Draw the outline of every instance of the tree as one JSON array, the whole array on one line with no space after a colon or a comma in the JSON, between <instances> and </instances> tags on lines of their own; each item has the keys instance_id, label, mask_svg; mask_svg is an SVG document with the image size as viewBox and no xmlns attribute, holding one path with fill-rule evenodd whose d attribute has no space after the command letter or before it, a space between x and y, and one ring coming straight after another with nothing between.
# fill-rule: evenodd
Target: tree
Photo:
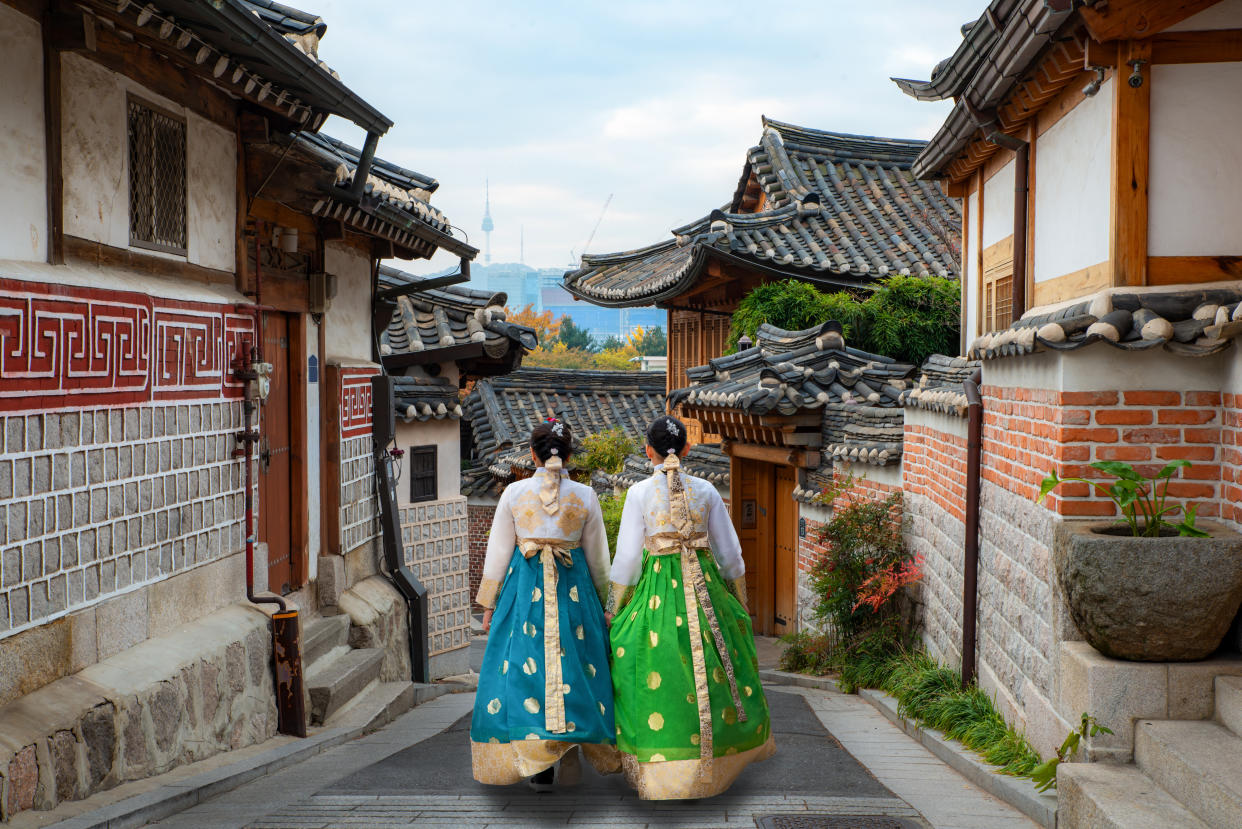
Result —
<instances>
[{"instance_id":1,"label":"tree","mask_svg":"<svg viewBox=\"0 0 1242 829\"><path fill-rule=\"evenodd\" d=\"M600 345L600 350L614 350L624 348L626 344L625 341L615 335L609 335Z\"/></svg>"},{"instance_id":2,"label":"tree","mask_svg":"<svg viewBox=\"0 0 1242 829\"><path fill-rule=\"evenodd\" d=\"M540 313L535 312L532 304L528 304L519 312L507 311L507 321L533 328L540 343L551 345L558 335L564 319L555 317L550 309Z\"/></svg>"},{"instance_id":3,"label":"tree","mask_svg":"<svg viewBox=\"0 0 1242 829\"><path fill-rule=\"evenodd\" d=\"M640 369L640 363L634 359L639 356L637 352L632 346L627 345L620 348L602 350L594 355L595 367L603 370L626 371L634 371Z\"/></svg>"},{"instance_id":4,"label":"tree","mask_svg":"<svg viewBox=\"0 0 1242 829\"><path fill-rule=\"evenodd\" d=\"M640 356L667 356L667 337L662 327L657 326L649 330L644 331L640 326L631 336L632 344Z\"/></svg>"},{"instance_id":5,"label":"tree","mask_svg":"<svg viewBox=\"0 0 1242 829\"><path fill-rule=\"evenodd\" d=\"M542 344L523 358L523 365L531 367L539 367L565 369L590 369L596 367L592 354L580 349L567 349L563 343L558 341L554 343L549 347Z\"/></svg>"},{"instance_id":6,"label":"tree","mask_svg":"<svg viewBox=\"0 0 1242 829\"><path fill-rule=\"evenodd\" d=\"M957 280L934 277L892 276L881 281L873 292L860 298L844 291L826 294L806 283L789 280L761 285L743 299L734 315L728 345L732 350L743 333L754 339L759 324L766 323L788 330L802 330L833 319L841 323L845 340L851 346L918 365L933 353L956 354L959 348L960 290Z\"/></svg>"},{"instance_id":7,"label":"tree","mask_svg":"<svg viewBox=\"0 0 1242 829\"><path fill-rule=\"evenodd\" d=\"M557 339L569 349L576 349L588 352L594 352L597 348L594 340L589 331L576 325L570 316L565 316L561 318L559 333Z\"/></svg>"}]
</instances>

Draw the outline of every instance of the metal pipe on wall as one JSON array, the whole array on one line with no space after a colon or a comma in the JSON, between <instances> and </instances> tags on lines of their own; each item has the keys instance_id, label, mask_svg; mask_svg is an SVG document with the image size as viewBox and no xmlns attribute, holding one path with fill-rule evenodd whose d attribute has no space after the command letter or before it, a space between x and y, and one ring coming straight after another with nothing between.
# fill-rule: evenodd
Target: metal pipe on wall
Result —
<instances>
[{"instance_id":1,"label":"metal pipe on wall","mask_svg":"<svg viewBox=\"0 0 1242 829\"><path fill-rule=\"evenodd\" d=\"M979 541L979 506L982 445L982 419L983 411L980 385L982 378L981 370L977 370L962 384L968 403L968 417L964 557L963 563L961 681L963 688L972 684L976 677L977 606L977 580Z\"/></svg>"},{"instance_id":2,"label":"metal pipe on wall","mask_svg":"<svg viewBox=\"0 0 1242 829\"><path fill-rule=\"evenodd\" d=\"M1015 152L1014 230L1013 243L1013 262L1012 303L1011 308L1013 322L1019 321L1026 309L1026 280L1028 216L1029 164L1030 144L1024 140Z\"/></svg>"}]
</instances>

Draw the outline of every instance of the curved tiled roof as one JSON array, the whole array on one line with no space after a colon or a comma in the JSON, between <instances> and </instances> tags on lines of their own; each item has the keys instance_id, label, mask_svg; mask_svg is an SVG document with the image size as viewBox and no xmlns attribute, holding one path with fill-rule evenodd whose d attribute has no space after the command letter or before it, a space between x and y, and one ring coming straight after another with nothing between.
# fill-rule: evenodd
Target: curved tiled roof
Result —
<instances>
[{"instance_id":1,"label":"curved tiled roof","mask_svg":"<svg viewBox=\"0 0 1242 829\"><path fill-rule=\"evenodd\" d=\"M919 378L916 385L904 397L905 406L962 417L966 414L968 403L963 387L964 381L979 368L980 362L957 357L934 354L929 357L920 368Z\"/></svg>"},{"instance_id":2,"label":"curved tiled roof","mask_svg":"<svg viewBox=\"0 0 1242 829\"><path fill-rule=\"evenodd\" d=\"M534 329L506 321L506 294L479 290L456 285L419 291L396 298L397 307L388 326L381 335L380 350L382 355L404 354L473 343L481 343L484 356L499 360L512 352L516 364L525 353L538 345ZM387 266L379 266L379 284L381 288L402 287L420 282L418 278Z\"/></svg>"},{"instance_id":3,"label":"curved tiled roof","mask_svg":"<svg viewBox=\"0 0 1242 829\"><path fill-rule=\"evenodd\" d=\"M637 305L663 301L685 290L695 279L710 254L721 255L788 276L849 286L863 285L890 274L958 276L958 265L948 240L957 238L961 207L935 184L917 181L909 170L924 142L824 132L765 119L760 144L749 151L741 183L728 210L715 210L707 217L672 231L675 239L627 252L583 257L580 268L564 275L565 287L576 296L603 305ZM753 213L740 212L743 192L752 178L763 191L765 210Z\"/></svg>"},{"instance_id":4,"label":"curved tiled roof","mask_svg":"<svg viewBox=\"0 0 1242 829\"><path fill-rule=\"evenodd\" d=\"M730 471L730 459L722 452L720 443L695 444L682 460L682 468L690 474L707 480L719 487L728 486ZM644 451L627 455L622 472L615 474L604 473L602 477L608 484L627 488L653 475L653 466Z\"/></svg>"},{"instance_id":5,"label":"curved tiled roof","mask_svg":"<svg viewBox=\"0 0 1242 829\"><path fill-rule=\"evenodd\" d=\"M529 456L529 433L551 411L570 425L577 440L619 425L632 438L642 440L649 422L664 411L665 372L629 372L523 368L508 374L478 381L464 403L464 414L473 436L472 467L463 473L463 493L484 495L515 476L514 467L522 468Z\"/></svg>"},{"instance_id":6,"label":"curved tiled roof","mask_svg":"<svg viewBox=\"0 0 1242 829\"><path fill-rule=\"evenodd\" d=\"M1174 290L1164 289L1145 290L1108 289L1089 297L1053 308L1034 308L1007 329L982 335L971 344L967 355L974 359L985 360L1024 355L1046 350L1072 351L1097 343L1104 343L1124 351L1139 351L1158 348L1183 356L1204 356L1214 354L1230 347L1242 332L1242 281L1229 281Z\"/></svg>"},{"instance_id":7,"label":"curved tiled roof","mask_svg":"<svg viewBox=\"0 0 1242 829\"><path fill-rule=\"evenodd\" d=\"M711 360L709 364L686 370L692 385L669 393L669 405L686 404L699 407L736 409L748 414L792 414L836 404L851 406L898 407L915 367L881 356L845 346L839 323L831 321L814 328L792 332L764 324L758 329L755 347Z\"/></svg>"},{"instance_id":8,"label":"curved tiled roof","mask_svg":"<svg viewBox=\"0 0 1242 829\"><path fill-rule=\"evenodd\" d=\"M394 402L396 414L407 422L446 419L459 419L463 412L456 384L441 378L427 379L404 376L394 376Z\"/></svg>"}]
</instances>

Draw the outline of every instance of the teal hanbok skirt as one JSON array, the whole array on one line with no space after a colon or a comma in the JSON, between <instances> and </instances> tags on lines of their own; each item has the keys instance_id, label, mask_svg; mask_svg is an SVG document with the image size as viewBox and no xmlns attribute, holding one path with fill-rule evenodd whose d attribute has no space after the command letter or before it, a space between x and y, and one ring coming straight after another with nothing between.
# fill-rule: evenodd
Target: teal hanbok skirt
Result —
<instances>
[{"instance_id":1,"label":"teal hanbok skirt","mask_svg":"<svg viewBox=\"0 0 1242 829\"><path fill-rule=\"evenodd\" d=\"M615 748L613 690L608 661L608 633L602 608L582 548L571 550L572 566L555 561L555 614L550 607L543 552L527 558L517 548L498 594L480 674L471 723L472 764L475 779L486 784L509 785L553 766L563 755L581 744L588 759L603 774L620 770L620 757ZM560 693L549 680L547 659L549 652L559 659ZM558 638L545 643L545 631ZM558 630L546 631L552 618Z\"/></svg>"}]
</instances>

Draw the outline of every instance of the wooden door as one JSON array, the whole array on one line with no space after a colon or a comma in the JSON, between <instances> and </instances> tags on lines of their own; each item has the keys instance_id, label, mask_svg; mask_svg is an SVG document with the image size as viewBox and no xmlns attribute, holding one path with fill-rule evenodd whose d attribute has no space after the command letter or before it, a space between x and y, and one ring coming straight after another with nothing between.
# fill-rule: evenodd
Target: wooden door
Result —
<instances>
[{"instance_id":1,"label":"wooden door","mask_svg":"<svg viewBox=\"0 0 1242 829\"><path fill-rule=\"evenodd\" d=\"M258 540L268 546L268 590L283 595L294 589L292 505L291 496L293 492L291 411L292 383L289 317L282 313L270 312L264 314L263 337L263 359L272 365L270 393L262 408L262 424L259 448L259 515Z\"/></svg>"},{"instance_id":2,"label":"wooden door","mask_svg":"<svg viewBox=\"0 0 1242 829\"><path fill-rule=\"evenodd\" d=\"M797 561L797 526L798 504L793 498L793 492L796 486L797 472L792 466L775 466L773 535L775 540L773 585L775 590L773 623L776 636L792 632L796 629Z\"/></svg>"}]
</instances>

